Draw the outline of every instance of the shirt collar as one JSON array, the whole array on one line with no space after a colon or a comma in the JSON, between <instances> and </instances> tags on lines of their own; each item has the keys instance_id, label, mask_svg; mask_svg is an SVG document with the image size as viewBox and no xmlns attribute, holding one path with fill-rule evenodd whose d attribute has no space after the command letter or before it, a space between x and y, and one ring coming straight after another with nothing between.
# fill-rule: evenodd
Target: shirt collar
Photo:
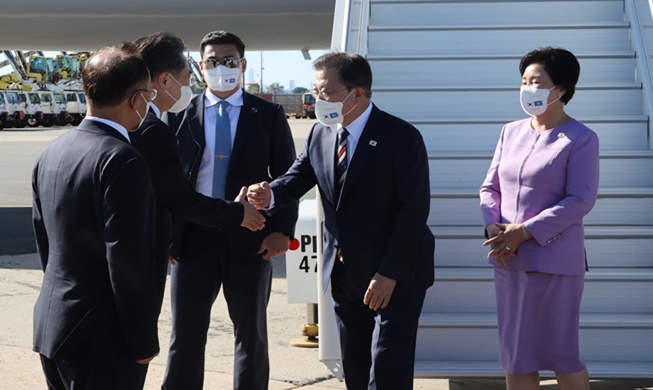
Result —
<instances>
[{"instance_id":1,"label":"shirt collar","mask_svg":"<svg viewBox=\"0 0 653 390\"><path fill-rule=\"evenodd\" d=\"M231 106L243 106L243 90L239 88L231 95L224 100L228 102ZM207 88L205 95L205 107L208 107L216 105L223 100L215 95Z\"/></svg>"},{"instance_id":2,"label":"shirt collar","mask_svg":"<svg viewBox=\"0 0 653 390\"><path fill-rule=\"evenodd\" d=\"M159 108L158 107L154 102L150 102L149 106L155 114L157 118L161 119L162 114Z\"/></svg>"},{"instance_id":3,"label":"shirt collar","mask_svg":"<svg viewBox=\"0 0 653 390\"><path fill-rule=\"evenodd\" d=\"M117 131L130 143L131 143L129 137L128 132L125 127L115 122L108 119L91 116L88 115L84 118L105 124L111 127Z\"/></svg>"},{"instance_id":4,"label":"shirt collar","mask_svg":"<svg viewBox=\"0 0 653 390\"><path fill-rule=\"evenodd\" d=\"M356 139L360 139L362 133L369 118L371 114L372 108L372 103L370 102L368 106L363 113L359 115L356 119L349 124L346 128L350 136L354 136ZM340 123L337 127L338 130L343 127Z\"/></svg>"}]
</instances>

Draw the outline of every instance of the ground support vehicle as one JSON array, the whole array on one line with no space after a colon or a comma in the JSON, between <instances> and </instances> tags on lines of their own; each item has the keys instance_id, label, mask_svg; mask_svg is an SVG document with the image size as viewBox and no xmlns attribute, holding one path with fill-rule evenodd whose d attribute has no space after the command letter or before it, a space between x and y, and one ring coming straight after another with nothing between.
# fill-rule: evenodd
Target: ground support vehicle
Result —
<instances>
[{"instance_id":1,"label":"ground support vehicle","mask_svg":"<svg viewBox=\"0 0 653 390\"><path fill-rule=\"evenodd\" d=\"M69 123L69 116L67 110L67 101L65 96L62 92L39 91L41 98L41 106L43 114L43 117L40 123L43 127L50 127L54 125L62 126Z\"/></svg>"},{"instance_id":2,"label":"ground support vehicle","mask_svg":"<svg viewBox=\"0 0 653 390\"><path fill-rule=\"evenodd\" d=\"M85 115L86 111L86 99L84 93L79 91L65 91L64 93L66 97L67 103L66 111L69 115L69 123L74 126L76 126L81 122Z\"/></svg>"},{"instance_id":3,"label":"ground support vehicle","mask_svg":"<svg viewBox=\"0 0 653 390\"><path fill-rule=\"evenodd\" d=\"M298 119L307 117L304 111L302 94L273 94L270 100L283 106L285 113L287 118L293 116Z\"/></svg>"},{"instance_id":4,"label":"ground support vehicle","mask_svg":"<svg viewBox=\"0 0 653 390\"><path fill-rule=\"evenodd\" d=\"M315 97L309 92L303 94L302 99L303 109L305 116L303 117L307 117L311 119L316 119L315 110Z\"/></svg>"},{"instance_id":5,"label":"ground support vehicle","mask_svg":"<svg viewBox=\"0 0 653 390\"><path fill-rule=\"evenodd\" d=\"M4 94L6 98L6 105L9 118L10 126L18 128L24 128L27 124L26 120L27 102L27 98L22 90L5 90ZM5 127L10 127L5 124Z\"/></svg>"}]
</instances>

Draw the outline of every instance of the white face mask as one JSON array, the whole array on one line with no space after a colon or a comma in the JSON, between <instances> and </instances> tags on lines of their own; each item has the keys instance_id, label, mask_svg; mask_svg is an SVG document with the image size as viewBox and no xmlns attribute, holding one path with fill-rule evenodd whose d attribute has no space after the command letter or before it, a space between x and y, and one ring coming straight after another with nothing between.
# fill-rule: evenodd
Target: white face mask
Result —
<instances>
[{"instance_id":1,"label":"white face mask","mask_svg":"<svg viewBox=\"0 0 653 390\"><path fill-rule=\"evenodd\" d=\"M530 116L535 116L542 115L546 110L548 106L561 98L562 94L559 94L558 98L547 104L550 91L557 86L554 86L549 89L539 89L533 86L533 87L522 85L520 89L520 100L522 109Z\"/></svg>"},{"instance_id":2,"label":"white face mask","mask_svg":"<svg viewBox=\"0 0 653 390\"><path fill-rule=\"evenodd\" d=\"M349 97L354 90L352 90L343 101L337 102L330 102L317 98L315 104L315 111L317 120L325 126L331 126L343 123L344 117L352 111L356 106L356 105L344 115L342 112L343 104Z\"/></svg>"},{"instance_id":3,"label":"white face mask","mask_svg":"<svg viewBox=\"0 0 653 390\"><path fill-rule=\"evenodd\" d=\"M139 129L142 125L147 115L149 108L149 103L142 94L139 94L146 104L145 103L146 110L144 115L142 117L141 115L135 107L133 108L140 119L140 121L138 125L134 130L135 130Z\"/></svg>"},{"instance_id":4,"label":"white face mask","mask_svg":"<svg viewBox=\"0 0 653 390\"><path fill-rule=\"evenodd\" d=\"M223 65L219 65L217 68L211 69L204 69L203 73L205 81L211 90L222 92L230 91L239 86L241 73L240 66L233 68L228 68Z\"/></svg>"},{"instance_id":5,"label":"white face mask","mask_svg":"<svg viewBox=\"0 0 653 390\"><path fill-rule=\"evenodd\" d=\"M170 96L175 102L168 110L168 112L175 113L180 112L186 109L186 108L190 103L192 99L192 91L190 87L191 86L181 85L174 77L170 76L180 87L180 97L177 99L171 94L166 90L163 91Z\"/></svg>"}]
</instances>

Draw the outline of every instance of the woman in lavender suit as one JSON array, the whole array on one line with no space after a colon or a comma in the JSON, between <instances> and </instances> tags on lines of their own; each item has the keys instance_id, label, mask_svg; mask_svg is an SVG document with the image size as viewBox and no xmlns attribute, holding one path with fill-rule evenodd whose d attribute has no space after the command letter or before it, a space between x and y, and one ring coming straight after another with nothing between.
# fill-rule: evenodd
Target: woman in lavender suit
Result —
<instances>
[{"instance_id":1,"label":"woman in lavender suit","mask_svg":"<svg viewBox=\"0 0 653 390\"><path fill-rule=\"evenodd\" d=\"M521 60L519 67L522 77L520 96L522 107L530 118L506 124L503 128L486 178L479 191L487 241L483 243L491 247L488 257L494 266L501 364L506 372L507 389L539 389L539 370L554 370L561 389L589 389L588 373L579 353L579 309L587 266L584 239L583 217L592 209L597 196L599 173L599 146L597 134L565 113L564 107L572 98L580 71L579 63L573 54L563 49L547 47L528 52Z\"/></svg>"}]
</instances>

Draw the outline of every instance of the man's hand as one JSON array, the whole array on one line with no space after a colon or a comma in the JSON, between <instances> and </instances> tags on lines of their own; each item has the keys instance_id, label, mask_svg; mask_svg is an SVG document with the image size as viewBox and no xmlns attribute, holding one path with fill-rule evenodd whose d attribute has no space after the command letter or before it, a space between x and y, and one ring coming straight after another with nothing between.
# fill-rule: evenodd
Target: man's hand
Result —
<instances>
[{"instance_id":1,"label":"man's hand","mask_svg":"<svg viewBox=\"0 0 653 390\"><path fill-rule=\"evenodd\" d=\"M150 357L149 358L137 360L136 363L141 364L147 364L151 361L157 356L159 355L159 352L157 352L157 353Z\"/></svg>"},{"instance_id":2,"label":"man's hand","mask_svg":"<svg viewBox=\"0 0 653 390\"><path fill-rule=\"evenodd\" d=\"M261 183L255 184L250 185L247 192L247 198L250 204L260 210L268 209L270 205L271 201L271 189L268 182L262 182Z\"/></svg>"},{"instance_id":3,"label":"man's hand","mask_svg":"<svg viewBox=\"0 0 653 390\"><path fill-rule=\"evenodd\" d=\"M253 206L247 202L247 187L243 186L239 194L235 199L235 201L241 203L244 207L244 214L242 222L240 226L244 227L252 231L256 231L264 229L265 224L265 217Z\"/></svg>"},{"instance_id":4,"label":"man's hand","mask_svg":"<svg viewBox=\"0 0 653 390\"><path fill-rule=\"evenodd\" d=\"M274 257L282 254L286 252L289 248L290 240L288 236L280 232L273 232L262 241L258 254L262 255L263 259L270 260Z\"/></svg>"},{"instance_id":5,"label":"man's hand","mask_svg":"<svg viewBox=\"0 0 653 390\"><path fill-rule=\"evenodd\" d=\"M396 280L384 276L378 273L376 273L372 279L365 294L363 303L373 310L385 309L389 303L396 284Z\"/></svg>"}]
</instances>

